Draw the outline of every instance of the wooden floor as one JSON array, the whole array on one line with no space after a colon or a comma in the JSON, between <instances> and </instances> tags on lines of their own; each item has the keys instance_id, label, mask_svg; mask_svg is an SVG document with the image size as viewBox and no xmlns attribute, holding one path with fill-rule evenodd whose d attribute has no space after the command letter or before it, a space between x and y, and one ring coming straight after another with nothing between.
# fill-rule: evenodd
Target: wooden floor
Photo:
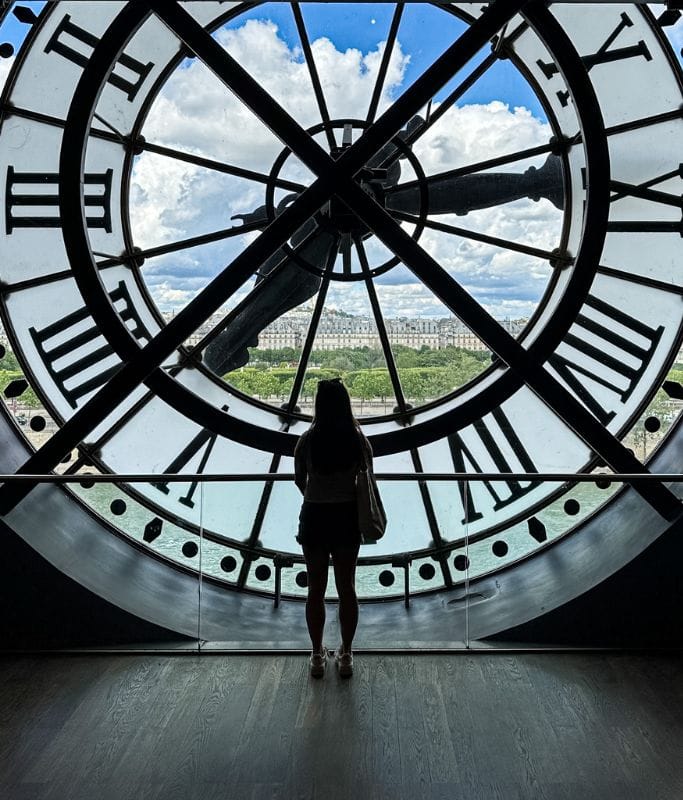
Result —
<instances>
[{"instance_id":1,"label":"wooden floor","mask_svg":"<svg viewBox=\"0 0 683 800\"><path fill-rule=\"evenodd\" d=\"M455 655L358 655L355 677L343 682L332 669L320 682L308 678L305 656L99 656L17 657L0 659L0 797L6 800L129 800L308 798L356 800L412 798L538 800L678 800L683 797L683 660L676 656L459 654Z\"/></svg>"}]
</instances>

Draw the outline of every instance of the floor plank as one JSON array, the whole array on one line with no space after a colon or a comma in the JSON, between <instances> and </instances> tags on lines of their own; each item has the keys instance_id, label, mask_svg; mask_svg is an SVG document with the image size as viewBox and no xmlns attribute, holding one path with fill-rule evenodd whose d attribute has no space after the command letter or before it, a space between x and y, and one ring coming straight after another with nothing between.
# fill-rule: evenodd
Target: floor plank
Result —
<instances>
[{"instance_id":1,"label":"floor plank","mask_svg":"<svg viewBox=\"0 0 683 800\"><path fill-rule=\"evenodd\" d=\"M468 654L448 655L358 655L353 679L340 679L332 663L322 681L308 677L306 656L147 656L0 657L0 798L36 800L200 800L305 800L429 798L433 800L595 800L619 796L625 800L661 800L683 796L683 659L675 656L610 654Z\"/></svg>"}]
</instances>

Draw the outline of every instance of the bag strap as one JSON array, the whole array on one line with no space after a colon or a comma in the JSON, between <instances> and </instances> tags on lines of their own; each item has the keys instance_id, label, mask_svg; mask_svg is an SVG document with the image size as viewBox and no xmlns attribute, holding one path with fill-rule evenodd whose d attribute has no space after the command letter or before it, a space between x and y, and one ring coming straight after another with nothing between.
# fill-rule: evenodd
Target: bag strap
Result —
<instances>
[{"instance_id":1,"label":"bag strap","mask_svg":"<svg viewBox=\"0 0 683 800\"><path fill-rule=\"evenodd\" d=\"M363 471L367 472L370 471L370 464L368 459L367 452L366 442L365 438L359 430L358 434L361 453L361 460L359 466L359 472Z\"/></svg>"}]
</instances>

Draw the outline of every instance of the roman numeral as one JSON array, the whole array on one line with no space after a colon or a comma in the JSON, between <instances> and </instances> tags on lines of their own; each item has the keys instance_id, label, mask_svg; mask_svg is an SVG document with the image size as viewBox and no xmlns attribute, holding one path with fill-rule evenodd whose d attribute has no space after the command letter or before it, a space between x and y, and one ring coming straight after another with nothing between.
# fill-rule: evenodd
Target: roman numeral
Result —
<instances>
[{"instance_id":1,"label":"roman numeral","mask_svg":"<svg viewBox=\"0 0 683 800\"><path fill-rule=\"evenodd\" d=\"M683 177L683 164L679 164L677 169L651 179L641 184L637 185L615 180L611 181L610 186L612 191L611 202L615 202L627 196L638 198L664 206L678 208L681 212L681 220L644 220L608 221L607 230L613 232L668 232L679 233L683 238L683 198L679 195L651 188L675 177Z\"/></svg>"},{"instance_id":2,"label":"roman numeral","mask_svg":"<svg viewBox=\"0 0 683 800\"><path fill-rule=\"evenodd\" d=\"M17 228L61 228L58 190L59 180L59 173L27 172L17 172L9 165L6 180L5 211L6 231L9 235ZM112 233L111 204L111 197L113 170L109 169L103 173L92 173L84 175L84 203L87 210L86 221L89 228L100 228Z\"/></svg>"},{"instance_id":3,"label":"roman numeral","mask_svg":"<svg viewBox=\"0 0 683 800\"><path fill-rule=\"evenodd\" d=\"M197 474L203 474L217 439L217 434L203 428L187 445L169 465L163 472L169 474L179 474L199 452L203 450L198 466L194 471ZM179 497L179 502L189 508L194 508L195 502L194 497L199 481L193 481L185 495ZM169 494L168 482L159 482L152 485L165 494ZM229 406L223 405L222 411L227 412Z\"/></svg>"},{"instance_id":4,"label":"roman numeral","mask_svg":"<svg viewBox=\"0 0 683 800\"><path fill-rule=\"evenodd\" d=\"M521 472L534 473L538 471L532 459L514 430L505 413L499 408L491 413L492 420L487 422L486 417L476 422L468 429L473 435L467 437L469 445L460 432L449 435L448 441L455 472ZM477 481L476 485L488 494L492 501L494 511L499 511L537 487L536 481L525 486L517 480ZM465 513L463 524L481 519L485 514L477 506L470 482L460 482L458 488ZM476 491L477 497L481 497L481 491Z\"/></svg>"},{"instance_id":5,"label":"roman numeral","mask_svg":"<svg viewBox=\"0 0 683 800\"><path fill-rule=\"evenodd\" d=\"M643 40L633 45L612 48L612 46L621 33L626 29L633 26L633 22L625 12L620 15L620 21L597 52L580 57L589 72L596 65L638 57L642 57L648 61L652 60L652 56ZM538 60L537 64L547 79L551 79L558 73L559 69L555 63ZM567 106L569 99L569 91L558 91L557 95L562 105Z\"/></svg>"},{"instance_id":6,"label":"roman numeral","mask_svg":"<svg viewBox=\"0 0 683 800\"><path fill-rule=\"evenodd\" d=\"M121 362L114 350L102 335L86 307L82 307L40 330L30 327L29 332L48 372L72 408L76 408L79 400L100 387L120 368ZM117 288L108 293L112 303L116 308L123 322L138 341L147 342L150 337L132 304L129 292L124 282L120 282Z\"/></svg>"},{"instance_id":7,"label":"roman numeral","mask_svg":"<svg viewBox=\"0 0 683 800\"><path fill-rule=\"evenodd\" d=\"M72 22L70 14L66 14L55 30L45 48L46 53L55 52L83 69L87 67L92 52L99 42L99 38ZM123 53L119 58L115 69L108 78L109 83L124 92L128 100L132 102L155 64L151 62L145 64ZM131 74L136 76L135 80L128 79Z\"/></svg>"},{"instance_id":8,"label":"roman numeral","mask_svg":"<svg viewBox=\"0 0 683 800\"><path fill-rule=\"evenodd\" d=\"M653 328L605 302L590 296L561 345L562 351L552 355L548 361L564 382L603 424L607 424L616 414L615 406L626 401L630 397L651 361L664 330L663 326ZM608 404L598 401L581 376L608 389L613 402ZM594 316L591 312L596 312L606 319Z\"/></svg>"}]
</instances>

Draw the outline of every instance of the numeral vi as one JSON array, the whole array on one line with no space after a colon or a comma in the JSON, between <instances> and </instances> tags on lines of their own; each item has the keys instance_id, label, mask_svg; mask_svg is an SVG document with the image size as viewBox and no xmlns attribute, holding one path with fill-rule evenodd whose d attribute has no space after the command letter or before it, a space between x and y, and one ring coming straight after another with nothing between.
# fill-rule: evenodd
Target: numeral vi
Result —
<instances>
[{"instance_id":1,"label":"numeral vi","mask_svg":"<svg viewBox=\"0 0 683 800\"><path fill-rule=\"evenodd\" d=\"M167 474L178 474L201 452L200 460L195 472L199 474L203 474L217 439L217 434L205 429L197 434L167 467L163 472ZM185 495L179 498L180 503L192 509L195 504L194 497L199 481L193 481ZM168 482L159 482L152 485L165 494L169 494ZM227 412L229 406L223 405L222 411Z\"/></svg>"}]
</instances>

